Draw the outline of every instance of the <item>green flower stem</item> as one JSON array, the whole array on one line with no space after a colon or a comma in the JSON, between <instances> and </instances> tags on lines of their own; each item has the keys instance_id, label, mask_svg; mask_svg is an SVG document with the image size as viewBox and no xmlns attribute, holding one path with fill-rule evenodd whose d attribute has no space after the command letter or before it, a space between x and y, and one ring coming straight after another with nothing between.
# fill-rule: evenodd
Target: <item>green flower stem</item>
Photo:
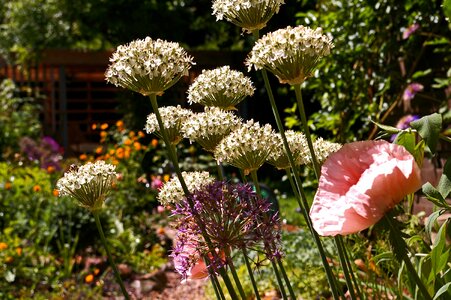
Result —
<instances>
[{"instance_id":1,"label":"green flower stem","mask_svg":"<svg viewBox=\"0 0 451 300\"><path fill-rule=\"evenodd\" d=\"M239 278L235 267L233 263L233 260L231 255L230 250L225 250L226 258L228 262L229 267L231 272L240 295L242 299L246 299L246 295L242 286L241 282Z\"/></svg>"},{"instance_id":2,"label":"green flower stem","mask_svg":"<svg viewBox=\"0 0 451 300\"><path fill-rule=\"evenodd\" d=\"M284 267L279 258L276 258L278 264L284 280L287 286L289 292L292 299L296 299L295 295L288 277L287 276ZM251 171L251 177L253 182L256 189L257 194L261 197L262 196L261 191L261 189L258 180L257 172L258 171L255 170ZM275 273L277 278L278 276L278 280L282 294L282 296L285 292L282 281L281 282L279 270L273 260L271 260L272 265ZM266 245L264 246L269 248L273 245ZM267 218L267 214L262 217Z\"/></svg>"},{"instance_id":3,"label":"green flower stem","mask_svg":"<svg viewBox=\"0 0 451 300\"><path fill-rule=\"evenodd\" d=\"M209 276L217 299L221 300L225 300L225 297L221 287L217 278L213 271L209 268L207 268L208 271L210 276ZM209 256L204 256L204 261L207 267L211 262L208 257Z\"/></svg>"},{"instance_id":4,"label":"green flower stem","mask_svg":"<svg viewBox=\"0 0 451 300\"><path fill-rule=\"evenodd\" d=\"M347 260L346 260L344 252L344 246L341 237L337 236L334 240L335 240L336 246L339 251L338 250L339 257L345 278L346 283L348 290L350 294L351 300L353 300L357 299L356 294L354 290L353 284L349 273Z\"/></svg>"},{"instance_id":5,"label":"green flower stem","mask_svg":"<svg viewBox=\"0 0 451 300\"><path fill-rule=\"evenodd\" d=\"M243 246L242 250L247 270L249 275L256 299L257 300L261 300L258 288L253 274L253 270L252 270L247 252L246 248L244 247Z\"/></svg>"},{"instance_id":6,"label":"green flower stem","mask_svg":"<svg viewBox=\"0 0 451 300\"><path fill-rule=\"evenodd\" d=\"M359 287L359 285L356 279L348 253L348 251L346 247L346 245L343 240L343 247L344 251L345 259L348 265L348 267L351 271L350 273L354 286L355 289L358 296L358 299L365 299Z\"/></svg>"},{"instance_id":7,"label":"green flower stem","mask_svg":"<svg viewBox=\"0 0 451 300\"><path fill-rule=\"evenodd\" d=\"M387 222L389 224L390 230L395 237L393 240L393 247L396 247L400 249L398 252L402 254L402 258L408 271L413 278L424 299L427 300L433 300L429 293L414 267L410 259L407 254L407 249L406 251L407 246L402 236L402 234L398 227L394 223L389 214L385 214L384 218Z\"/></svg>"},{"instance_id":8,"label":"green flower stem","mask_svg":"<svg viewBox=\"0 0 451 300\"><path fill-rule=\"evenodd\" d=\"M295 92L302 123L304 132L306 137L310 153L312 160L313 167L317 178L319 180L321 173L321 168L317 159L316 154L314 151L313 143L308 124L305 112L302 96L301 85L297 84L298 85L294 85ZM345 249L343 246L343 241L340 236L335 236L334 240L337 247L340 263L342 267L347 285L352 299L356 299L356 295L351 279L351 277L349 273L354 271L352 269L348 269L349 262L348 262L344 253Z\"/></svg>"},{"instance_id":9,"label":"green flower stem","mask_svg":"<svg viewBox=\"0 0 451 300\"><path fill-rule=\"evenodd\" d=\"M269 81L266 70L263 69L261 72L264 80L265 86L277 125L279 131L289 160L291 169L294 171L294 178L299 191L300 198L297 197L296 199L300 208L306 212L309 212L309 207L302 185L299 174L286 138L285 132L275 101ZM336 280L327 260L324 248L318 235L314 229L309 215L305 212L304 216L308 227L311 232L317 247L319 251L326 274L334 299L339 299L339 289L337 286ZM258 38L259 32L257 30L253 32L256 41Z\"/></svg>"},{"instance_id":10,"label":"green flower stem","mask_svg":"<svg viewBox=\"0 0 451 300\"><path fill-rule=\"evenodd\" d=\"M97 211L92 211L93 215L95 219L96 225L101 238L101 241L107 254L108 261L111 266L113 270L114 275L126 300L130 299L120 275L120 274L115 264L112 256L110 252L102 227L99 216L99 212Z\"/></svg>"},{"instance_id":11,"label":"green flower stem","mask_svg":"<svg viewBox=\"0 0 451 300\"><path fill-rule=\"evenodd\" d=\"M298 107L300 113L301 121L303 127L304 133L306 137L312 160L313 165L316 176L319 179L321 172L320 166L317 159L316 154L314 151L312 139L308 125L307 119L306 117L305 110L302 97L301 86L300 84L296 84L298 85L294 85Z\"/></svg>"},{"instance_id":12,"label":"green flower stem","mask_svg":"<svg viewBox=\"0 0 451 300\"><path fill-rule=\"evenodd\" d=\"M288 299L280 275L276 265L273 259L270 259L271 264L275 273L277 282L278 282L279 288L283 299Z\"/></svg>"},{"instance_id":13,"label":"green flower stem","mask_svg":"<svg viewBox=\"0 0 451 300\"><path fill-rule=\"evenodd\" d=\"M222 165L221 163L217 161L216 164L217 165L218 177L219 180L222 181L224 180L224 174L223 170Z\"/></svg>"},{"instance_id":14,"label":"green flower stem","mask_svg":"<svg viewBox=\"0 0 451 300\"><path fill-rule=\"evenodd\" d=\"M178 161L176 153L175 148L173 148L168 138L167 130L164 126L161 116L159 112L156 94L150 94L149 96L152 107L157 119L159 126L161 135L166 146L167 151L169 158L172 162L177 176L184 192L185 196L189 196L190 194L181 172ZM207 244L211 254L216 259L220 259L218 255L213 247L210 239L206 233L205 229L204 224L197 214L193 214L194 217L201 231L201 233ZM219 272L222 277L232 299L238 299L237 295L225 269L221 268ZM188 204L194 213L194 205L193 200L187 197Z\"/></svg>"}]
</instances>

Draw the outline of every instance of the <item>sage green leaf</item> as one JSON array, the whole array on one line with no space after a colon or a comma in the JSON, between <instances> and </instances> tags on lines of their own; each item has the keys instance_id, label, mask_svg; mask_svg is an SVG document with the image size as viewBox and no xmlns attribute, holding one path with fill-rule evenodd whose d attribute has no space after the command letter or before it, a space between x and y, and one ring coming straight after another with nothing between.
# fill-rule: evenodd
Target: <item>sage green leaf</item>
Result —
<instances>
[{"instance_id":1,"label":"sage green leaf","mask_svg":"<svg viewBox=\"0 0 451 300\"><path fill-rule=\"evenodd\" d=\"M439 113L435 113L430 115L422 117L421 119L411 122L410 125L412 128L416 129L418 133L425 141L427 147L427 151L433 155L435 154L440 132L442 127L442 117Z\"/></svg>"},{"instance_id":2,"label":"sage green leaf","mask_svg":"<svg viewBox=\"0 0 451 300\"><path fill-rule=\"evenodd\" d=\"M448 158L448 159L443 169L443 173L438 184L437 189L445 200L451 192L451 158Z\"/></svg>"}]
</instances>

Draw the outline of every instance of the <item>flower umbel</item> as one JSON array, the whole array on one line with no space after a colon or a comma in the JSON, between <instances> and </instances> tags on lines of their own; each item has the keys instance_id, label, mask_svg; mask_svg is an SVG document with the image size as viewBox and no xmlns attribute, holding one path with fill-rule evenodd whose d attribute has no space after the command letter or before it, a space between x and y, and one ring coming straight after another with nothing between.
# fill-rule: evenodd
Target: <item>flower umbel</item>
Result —
<instances>
[{"instance_id":1,"label":"flower umbel","mask_svg":"<svg viewBox=\"0 0 451 300\"><path fill-rule=\"evenodd\" d=\"M167 205L173 203L178 203L184 199L185 195L179 180L176 176L167 181L160 190L158 195L158 199L162 205ZM210 177L210 173L203 171L205 172L182 172L182 176L187 186L189 192L193 192L199 190L204 186L214 181L214 177Z\"/></svg>"},{"instance_id":2,"label":"flower umbel","mask_svg":"<svg viewBox=\"0 0 451 300\"><path fill-rule=\"evenodd\" d=\"M302 165L307 163L305 157L305 153L308 152L308 148L307 141L304 134L299 132L296 132L292 130L287 130L285 133L289 147L296 165ZM278 169L285 169L290 168L290 164L288 156L284 148L283 142L280 133L276 133L276 138L278 145L275 149L275 151L271 152L267 160L268 163L274 166Z\"/></svg>"},{"instance_id":3,"label":"flower umbel","mask_svg":"<svg viewBox=\"0 0 451 300\"><path fill-rule=\"evenodd\" d=\"M284 0L215 0L212 5L213 11L213 15L216 15L216 20L221 20L224 18L228 21L242 28L246 32L251 33L252 31L264 28L273 15L278 12L281 5L284 4Z\"/></svg>"},{"instance_id":4,"label":"flower umbel","mask_svg":"<svg viewBox=\"0 0 451 300\"><path fill-rule=\"evenodd\" d=\"M246 59L246 63L249 71L254 67L256 70L265 69L272 73L278 78L281 83L287 83L291 85L303 83L311 75L322 57L330 55L330 51L334 46L330 38L322 33L322 28L312 29L301 25L296 27L287 26L287 28L268 33L256 42L251 52Z\"/></svg>"},{"instance_id":5,"label":"flower umbel","mask_svg":"<svg viewBox=\"0 0 451 300\"><path fill-rule=\"evenodd\" d=\"M56 186L59 191L59 196L69 196L77 200L80 206L90 209L91 211L95 211L101 209L107 195L110 191L117 178L117 175L115 171L115 166L106 163L100 160L93 163L90 162L80 167L72 165L62 178L58 180Z\"/></svg>"},{"instance_id":6,"label":"flower umbel","mask_svg":"<svg viewBox=\"0 0 451 300\"><path fill-rule=\"evenodd\" d=\"M246 123L242 124L239 128L233 131L220 142L216 148L215 153L215 158L220 162L225 162L238 168L243 170L246 176L251 171L256 170L262 166L271 152L276 151L278 146L277 139L274 134L272 127L268 124L262 127L256 122L251 120Z\"/></svg>"},{"instance_id":7,"label":"flower umbel","mask_svg":"<svg viewBox=\"0 0 451 300\"><path fill-rule=\"evenodd\" d=\"M242 72L231 70L229 66L224 66L219 68L211 70L203 70L190 86L188 90L188 101L190 104L194 103L198 103L205 106L215 106L226 110L235 109L235 105L239 103L247 96L252 96L255 89L249 77L245 76Z\"/></svg>"},{"instance_id":8,"label":"flower umbel","mask_svg":"<svg viewBox=\"0 0 451 300\"><path fill-rule=\"evenodd\" d=\"M177 82L183 76L188 75L188 71L193 63L192 59L182 47L178 43L170 42L158 39L154 40L147 36L145 39L139 39L118 47L110 59L111 63L107 69L105 75L107 81L117 86L123 87L142 94L146 96L152 94L160 95L167 89Z\"/></svg>"},{"instance_id":9,"label":"flower umbel","mask_svg":"<svg viewBox=\"0 0 451 300\"><path fill-rule=\"evenodd\" d=\"M205 112L194 114L183 123L181 130L186 138L199 143L204 149L210 152L214 152L214 150L220 141L232 131L238 127L241 123L241 119L236 116L231 112L225 111L215 107L206 107Z\"/></svg>"},{"instance_id":10,"label":"flower umbel","mask_svg":"<svg viewBox=\"0 0 451 300\"><path fill-rule=\"evenodd\" d=\"M421 185L420 171L413 156L402 146L381 141L370 141L356 142L344 145L341 149L329 156L323 166L318 189L310 213L314 228L322 236L346 235L365 229L379 221L384 215L388 211L401 201L405 196L416 191Z\"/></svg>"},{"instance_id":11,"label":"flower umbel","mask_svg":"<svg viewBox=\"0 0 451 300\"><path fill-rule=\"evenodd\" d=\"M163 121L164 126L168 135L169 142L173 144L177 144L182 138L181 128L184 121L190 117L193 113L191 110L182 108L179 104L178 106L171 106L163 107L158 109L160 114ZM148 134L154 133L160 137L161 137L160 130L156 115L153 113L147 117L145 128L144 128Z\"/></svg>"}]
</instances>

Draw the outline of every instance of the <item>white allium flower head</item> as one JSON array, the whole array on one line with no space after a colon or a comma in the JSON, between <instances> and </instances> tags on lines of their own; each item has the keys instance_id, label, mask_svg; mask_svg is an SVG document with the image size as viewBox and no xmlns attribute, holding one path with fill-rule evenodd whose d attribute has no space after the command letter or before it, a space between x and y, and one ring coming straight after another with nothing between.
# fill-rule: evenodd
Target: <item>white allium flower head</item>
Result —
<instances>
[{"instance_id":1,"label":"white allium flower head","mask_svg":"<svg viewBox=\"0 0 451 300\"><path fill-rule=\"evenodd\" d=\"M247 96L252 96L255 89L249 77L245 76L242 72L231 70L229 66L225 66L211 70L203 70L190 86L188 90L188 101L190 104L194 103L198 103L205 106L213 106L228 110L235 109L235 105L239 103Z\"/></svg>"},{"instance_id":2,"label":"white allium flower head","mask_svg":"<svg viewBox=\"0 0 451 300\"><path fill-rule=\"evenodd\" d=\"M313 146L317 160L321 165L329 156L329 155L339 150L342 146L341 144L328 141L323 139L324 138L319 137L314 141ZM304 154L305 161L306 159L306 164L312 164L312 161L310 153L307 147L306 151L308 151Z\"/></svg>"},{"instance_id":3,"label":"white allium flower head","mask_svg":"<svg viewBox=\"0 0 451 300\"><path fill-rule=\"evenodd\" d=\"M59 179L56 185L60 196L69 196L77 200L80 206L87 208L93 211L101 209L107 195L110 191L117 178L114 165L108 164L101 160L94 163L89 162L83 166L79 166L72 165L68 171L64 173L63 177Z\"/></svg>"},{"instance_id":4,"label":"white allium flower head","mask_svg":"<svg viewBox=\"0 0 451 300\"><path fill-rule=\"evenodd\" d=\"M183 136L181 132L181 128L183 123L186 119L190 118L193 113L191 110L182 108L179 104L178 106L170 106L159 108L158 110L162 120L164 128L165 128L168 135L169 142L173 144L177 144L181 140ZM148 134L154 133L161 138L160 128L155 112L148 115L146 123L145 128L144 128Z\"/></svg>"},{"instance_id":5,"label":"white allium flower head","mask_svg":"<svg viewBox=\"0 0 451 300\"><path fill-rule=\"evenodd\" d=\"M181 130L186 138L190 139L190 141L198 142L204 149L210 152L214 152L214 150L220 141L232 131L236 129L241 123L243 121L231 112L222 110L222 109L215 107L205 107L205 112L197 113L193 114L190 118L186 119L182 126Z\"/></svg>"},{"instance_id":6,"label":"white allium flower head","mask_svg":"<svg viewBox=\"0 0 451 300\"><path fill-rule=\"evenodd\" d=\"M193 58L189 56L185 50L177 43L165 41L160 39L154 40L149 37L133 41L128 44L118 46L110 59L110 64L105 73L106 80L114 85L129 89L147 96L151 94L161 95L167 89L177 82L183 76L188 75L188 71L193 63Z\"/></svg>"},{"instance_id":7,"label":"white allium flower head","mask_svg":"<svg viewBox=\"0 0 451 300\"><path fill-rule=\"evenodd\" d=\"M276 151L276 148L279 146L275 137L272 127L268 124L261 126L256 122L250 120L233 131L219 143L215 150L215 159L220 162L225 162L238 168L243 170L246 175L262 166L271 152Z\"/></svg>"},{"instance_id":8,"label":"white allium flower head","mask_svg":"<svg viewBox=\"0 0 451 300\"><path fill-rule=\"evenodd\" d=\"M296 132L292 130L286 130L285 134L292 156L294 161L297 166L302 165L308 163L305 158L305 153L308 152L308 145L307 140L304 134L300 132ZM277 138L279 145L268 157L267 162L272 165L279 169L285 169L290 168L290 164L287 153L285 150L282 138L280 133L276 133Z\"/></svg>"},{"instance_id":9,"label":"white allium flower head","mask_svg":"<svg viewBox=\"0 0 451 300\"><path fill-rule=\"evenodd\" d=\"M291 85L298 84L303 82L312 75L321 58L330 54L331 50L334 46L331 38L323 34L321 28L313 29L301 25L294 28L290 26L267 34L257 41L248 56L245 63L250 71L253 66L256 70L265 69L272 73L278 78L281 83L287 83Z\"/></svg>"},{"instance_id":10,"label":"white allium flower head","mask_svg":"<svg viewBox=\"0 0 451 300\"><path fill-rule=\"evenodd\" d=\"M242 28L244 32L252 33L252 31L261 29L265 27L267 23L275 13L278 13L280 6L286 2L283 0L214 0L212 5L213 11L213 15L215 15L217 20L221 20L224 18L228 21Z\"/></svg>"},{"instance_id":11,"label":"white allium flower head","mask_svg":"<svg viewBox=\"0 0 451 300\"><path fill-rule=\"evenodd\" d=\"M157 197L159 201L162 205L174 204L178 203L184 199L185 195L183 189L179 180L177 176L173 176L168 182L166 182L160 190ZM214 177L211 177L209 173L205 171L201 172L182 172L182 176L187 186L189 192L192 193L201 189L205 186L214 182Z\"/></svg>"}]
</instances>

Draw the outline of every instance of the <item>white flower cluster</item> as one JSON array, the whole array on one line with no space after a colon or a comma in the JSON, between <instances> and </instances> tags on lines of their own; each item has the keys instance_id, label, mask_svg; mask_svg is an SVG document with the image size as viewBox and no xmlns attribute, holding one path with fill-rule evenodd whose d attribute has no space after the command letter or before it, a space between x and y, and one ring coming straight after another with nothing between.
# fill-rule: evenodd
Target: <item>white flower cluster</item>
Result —
<instances>
[{"instance_id":1,"label":"white flower cluster","mask_svg":"<svg viewBox=\"0 0 451 300\"><path fill-rule=\"evenodd\" d=\"M224 18L228 21L238 26L243 28L243 30L250 33L254 30L258 30L264 28L273 15L278 12L281 5L286 2L283 0L215 0L212 5L213 11L213 15L216 15L216 20L221 20Z\"/></svg>"},{"instance_id":2,"label":"white flower cluster","mask_svg":"<svg viewBox=\"0 0 451 300\"><path fill-rule=\"evenodd\" d=\"M301 83L312 74L320 59L325 56L329 55L333 45L331 38L323 34L321 28L313 29L301 25L293 28L289 26L283 29L268 33L256 42L251 52L248 56L245 63L250 71L254 65L255 70L266 69L274 74L278 78L281 83L297 84Z\"/></svg>"},{"instance_id":3,"label":"white flower cluster","mask_svg":"<svg viewBox=\"0 0 451 300\"><path fill-rule=\"evenodd\" d=\"M317 160L321 165L329 156L329 155L339 150L342 146L342 145L338 143L334 143L323 139L323 138L319 137L314 141L313 146ZM306 164L311 164L311 156L307 147L305 155Z\"/></svg>"},{"instance_id":4,"label":"white flower cluster","mask_svg":"<svg viewBox=\"0 0 451 300\"><path fill-rule=\"evenodd\" d=\"M265 162L269 154L274 151L279 146L275 137L272 127L268 124L262 127L256 122L251 120L246 123L242 124L239 128L233 131L219 143L215 150L215 158L220 162L225 162L243 170L246 175L251 171L256 170Z\"/></svg>"},{"instance_id":5,"label":"white flower cluster","mask_svg":"<svg viewBox=\"0 0 451 300\"><path fill-rule=\"evenodd\" d=\"M181 130L186 138L199 143L207 151L213 152L216 147L221 140L240 125L242 121L231 112L222 110L222 109L215 107L205 107L205 112L194 114L183 123Z\"/></svg>"},{"instance_id":6,"label":"white flower cluster","mask_svg":"<svg viewBox=\"0 0 451 300\"><path fill-rule=\"evenodd\" d=\"M74 165L66 172L63 177L59 179L56 185L60 196L69 196L75 198L81 206L88 208L92 210L101 208L105 199L105 197L110 190L117 177L114 165L108 164L101 160L94 163L89 162L82 166L78 167Z\"/></svg>"},{"instance_id":7,"label":"white flower cluster","mask_svg":"<svg viewBox=\"0 0 451 300\"><path fill-rule=\"evenodd\" d=\"M179 104L178 106L170 106L159 108L158 110L162 120L164 128L165 128L168 135L169 142L173 144L177 144L181 140L182 136L181 129L183 122L191 117L193 113L191 110L182 108ZM161 137L160 128L155 112L148 115L146 123L145 128L144 128L148 134L154 133Z\"/></svg>"},{"instance_id":8,"label":"white flower cluster","mask_svg":"<svg viewBox=\"0 0 451 300\"><path fill-rule=\"evenodd\" d=\"M162 187L159 192L158 197L159 202L163 205L166 205L174 203L178 203L184 199L185 195L183 189L179 180L176 175L167 182ZM182 172L182 177L185 182L189 192L192 193L199 190L203 187L214 182L214 178L210 176L208 172L205 171L201 172Z\"/></svg>"},{"instance_id":9,"label":"white flower cluster","mask_svg":"<svg viewBox=\"0 0 451 300\"><path fill-rule=\"evenodd\" d=\"M187 53L178 43L164 41L159 39L153 40L149 37L144 38L146 39L133 41L128 44L119 46L110 59L111 63L107 69L105 75L107 81L115 85L135 91L145 95L155 94L159 95L178 81L182 76L187 75L193 59Z\"/></svg>"},{"instance_id":10,"label":"white flower cluster","mask_svg":"<svg viewBox=\"0 0 451 300\"><path fill-rule=\"evenodd\" d=\"M247 96L252 96L255 89L249 77L244 76L242 72L231 70L229 66L224 66L211 70L203 70L190 86L188 90L188 101L190 104L197 103L207 106L216 106L227 110L232 109Z\"/></svg>"},{"instance_id":11,"label":"white flower cluster","mask_svg":"<svg viewBox=\"0 0 451 300\"><path fill-rule=\"evenodd\" d=\"M292 130L286 130L285 134L295 165L299 166L310 162L306 160L305 155L308 151L308 145L307 140L304 134L300 132L296 132ZM280 133L276 133L279 145L275 151L271 152L268 157L267 162L272 165L279 169L286 169L290 167L290 164L287 153L285 150L282 138Z\"/></svg>"}]
</instances>

